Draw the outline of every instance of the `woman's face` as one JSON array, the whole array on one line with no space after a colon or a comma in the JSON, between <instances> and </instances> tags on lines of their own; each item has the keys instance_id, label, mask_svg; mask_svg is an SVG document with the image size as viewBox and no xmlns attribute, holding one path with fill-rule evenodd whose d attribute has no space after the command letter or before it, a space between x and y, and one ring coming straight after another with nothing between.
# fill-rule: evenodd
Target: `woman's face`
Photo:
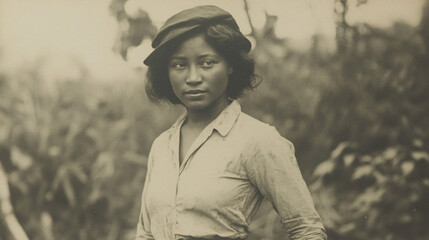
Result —
<instances>
[{"instance_id":1,"label":"woman's face","mask_svg":"<svg viewBox=\"0 0 429 240\"><path fill-rule=\"evenodd\" d=\"M202 34L200 34L186 40L178 46L176 51L169 60L168 67L169 79L175 94L188 111L215 111L220 108L223 109L228 103L228 98L226 92L229 75L232 71L227 62L221 55L206 42Z\"/></svg>"}]
</instances>

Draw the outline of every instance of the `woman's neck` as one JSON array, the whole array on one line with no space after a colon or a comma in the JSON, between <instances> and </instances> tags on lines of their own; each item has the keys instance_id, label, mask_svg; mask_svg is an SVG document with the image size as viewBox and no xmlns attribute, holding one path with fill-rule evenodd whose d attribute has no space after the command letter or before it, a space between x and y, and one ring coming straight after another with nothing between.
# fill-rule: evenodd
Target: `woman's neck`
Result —
<instances>
[{"instance_id":1,"label":"woman's neck","mask_svg":"<svg viewBox=\"0 0 429 240\"><path fill-rule=\"evenodd\" d=\"M187 119L186 124L194 126L199 126L204 127L206 126L212 121L229 105L231 101L227 100L221 102L217 104L213 104L213 105L205 109L201 110L197 110L187 109Z\"/></svg>"}]
</instances>

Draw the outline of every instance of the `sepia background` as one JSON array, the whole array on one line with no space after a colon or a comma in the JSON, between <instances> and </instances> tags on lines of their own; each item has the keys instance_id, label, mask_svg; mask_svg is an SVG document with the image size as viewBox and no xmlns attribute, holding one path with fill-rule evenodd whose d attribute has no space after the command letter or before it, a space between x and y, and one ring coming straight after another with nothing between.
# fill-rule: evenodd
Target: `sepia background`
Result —
<instances>
[{"instance_id":1,"label":"sepia background","mask_svg":"<svg viewBox=\"0 0 429 240\"><path fill-rule=\"evenodd\" d=\"M0 0L0 239L68 240L133 239L140 206L140 198L146 172L146 158L153 139L171 125L184 109L165 103L158 105L151 103L144 93L146 67L141 62L151 50L150 43L157 30L169 16L181 10L201 4L215 4L232 13L243 31L253 43L251 54L255 60L258 74L263 78L261 85L240 100L245 112L276 127L282 135L294 142L300 167L331 240L418 240L429 239L429 115L429 0L214 0L91 0ZM270 203L264 202L250 228L252 240L278 240L287 238Z\"/></svg>"}]
</instances>

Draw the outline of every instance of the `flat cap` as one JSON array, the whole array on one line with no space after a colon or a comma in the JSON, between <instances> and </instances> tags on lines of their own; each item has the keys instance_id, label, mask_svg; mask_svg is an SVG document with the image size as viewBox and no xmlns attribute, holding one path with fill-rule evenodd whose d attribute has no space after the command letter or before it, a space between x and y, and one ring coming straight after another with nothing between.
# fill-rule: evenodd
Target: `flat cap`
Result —
<instances>
[{"instance_id":1,"label":"flat cap","mask_svg":"<svg viewBox=\"0 0 429 240\"><path fill-rule=\"evenodd\" d=\"M216 24L217 23L226 25L239 32L240 30L238 25L230 13L216 6L210 5L204 5L184 10L170 17L160 29L159 31L152 41L152 46L154 49L150 55L144 60L144 64L150 66L155 58L159 55L164 47L173 40L193 30L206 25ZM244 37L246 45L244 49L248 52L251 48L251 43Z\"/></svg>"}]
</instances>

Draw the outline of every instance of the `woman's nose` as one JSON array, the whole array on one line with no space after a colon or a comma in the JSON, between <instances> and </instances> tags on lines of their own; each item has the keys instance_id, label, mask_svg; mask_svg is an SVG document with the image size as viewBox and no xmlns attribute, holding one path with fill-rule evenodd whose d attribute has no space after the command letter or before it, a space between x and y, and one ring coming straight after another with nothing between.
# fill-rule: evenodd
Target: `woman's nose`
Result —
<instances>
[{"instance_id":1,"label":"woman's nose","mask_svg":"<svg viewBox=\"0 0 429 240\"><path fill-rule=\"evenodd\" d=\"M194 85L198 84L202 82L202 79L197 67L193 66L192 65L189 69L188 74L186 79L186 83L190 85Z\"/></svg>"}]
</instances>

